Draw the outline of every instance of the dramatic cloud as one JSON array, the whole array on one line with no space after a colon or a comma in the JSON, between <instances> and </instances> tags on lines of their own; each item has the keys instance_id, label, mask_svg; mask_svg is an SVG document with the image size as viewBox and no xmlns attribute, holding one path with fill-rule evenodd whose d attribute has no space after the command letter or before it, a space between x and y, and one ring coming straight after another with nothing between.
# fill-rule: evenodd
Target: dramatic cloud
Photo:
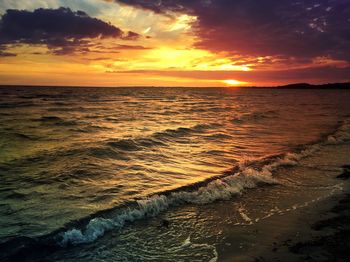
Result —
<instances>
[{"instance_id":1,"label":"dramatic cloud","mask_svg":"<svg viewBox=\"0 0 350 262\"><path fill-rule=\"evenodd\" d=\"M21 10L7 10L0 20L0 48L5 49L5 45L26 44L38 44L45 45L55 54L59 55L71 53L76 51L83 52L88 52L92 39L113 38L118 38L128 40L135 40L140 36L136 33L132 32L124 32L115 26L98 19L90 17L84 11L79 11L73 12L71 9L62 7L57 9L37 9L32 12ZM0 54L6 54L4 51Z\"/></svg>"},{"instance_id":2,"label":"dramatic cloud","mask_svg":"<svg viewBox=\"0 0 350 262\"><path fill-rule=\"evenodd\" d=\"M194 1L182 0L155 0L151 1L141 0L116 0L118 2L153 11L159 13L166 13L181 12L197 16L197 22L193 25L198 37L197 47L203 48L214 51L226 51L236 54L246 54L260 56L280 55L294 57L328 57L350 61L350 53L347 49L350 45L350 0L303 0L299 1L287 0L201 0Z\"/></svg>"},{"instance_id":3,"label":"dramatic cloud","mask_svg":"<svg viewBox=\"0 0 350 262\"><path fill-rule=\"evenodd\" d=\"M324 82L350 81L350 0L82 0L78 1L60 0L16 0L0 1L0 61L0 78L6 77L12 83L32 82L46 84L50 81L81 85L89 84L86 76L95 77L96 85L224 85L238 81L243 84L268 85L296 82L325 83ZM134 32L142 32L143 37ZM60 57L52 55L70 55Z\"/></svg>"}]
</instances>

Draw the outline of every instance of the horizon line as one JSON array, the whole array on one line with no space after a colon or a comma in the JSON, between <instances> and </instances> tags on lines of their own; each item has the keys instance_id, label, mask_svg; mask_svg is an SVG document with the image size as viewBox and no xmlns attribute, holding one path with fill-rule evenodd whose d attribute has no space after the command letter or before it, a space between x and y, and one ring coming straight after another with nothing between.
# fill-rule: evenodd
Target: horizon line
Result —
<instances>
[{"instance_id":1,"label":"horizon line","mask_svg":"<svg viewBox=\"0 0 350 262\"><path fill-rule=\"evenodd\" d=\"M350 81L345 82L338 82L328 83L316 84L312 84L305 82L301 82L293 83L282 85L269 85L265 86L261 85L254 85L244 86L240 85L224 86L165 86L143 85L139 85L117 86L102 86L80 85L44 85L22 84L0 84L0 88L5 87L29 87L27 88L35 87L39 87L62 88L237 88L241 89L250 88L275 88L299 86L312 87L320 87L329 85L349 85L350 89Z\"/></svg>"}]
</instances>

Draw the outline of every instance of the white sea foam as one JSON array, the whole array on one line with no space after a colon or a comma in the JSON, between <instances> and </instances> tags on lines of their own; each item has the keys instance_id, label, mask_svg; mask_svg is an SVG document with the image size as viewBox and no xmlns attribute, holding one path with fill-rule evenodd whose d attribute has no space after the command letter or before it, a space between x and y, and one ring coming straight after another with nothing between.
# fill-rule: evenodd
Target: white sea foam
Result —
<instances>
[{"instance_id":1,"label":"white sea foam","mask_svg":"<svg viewBox=\"0 0 350 262\"><path fill-rule=\"evenodd\" d=\"M243 220L248 223L251 224L253 223L251 218L246 214L246 210L242 207L241 207L237 209L239 210L238 211Z\"/></svg>"},{"instance_id":2,"label":"white sea foam","mask_svg":"<svg viewBox=\"0 0 350 262\"><path fill-rule=\"evenodd\" d=\"M218 260L218 253L215 246L214 245L210 245L205 243L201 244L193 243L191 241L191 237L190 234L182 244L180 247L181 248L192 247L203 248L207 249L212 250L213 254L213 258L210 259L209 262L217 262Z\"/></svg>"},{"instance_id":3,"label":"white sea foam","mask_svg":"<svg viewBox=\"0 0 350 262\"><path fill-rule=\"evenodd\" d=\"M189 203L196 204L204 204L211 203L218 200L227 200L237 195L242 194L244 190L254 188L261 184L275 184L279 183L277 179L273 177L273 171L279 167L297 165L299 160L314 153L321 148L322 143L308 146L307 148L298 153L288 153L283 157L278 158L258 170L246 163L241 164L239 170L236 174L212 181L205 186L201 187L195 191L184 191L174 192L168 195L156 195L137 201L137 207L126 209L123 213L110 218L106 218L98 217L91 220L83 230L74 228L63 233L60 243L63 247L69 244L77 244L93 242L107 231L122 228L127 223L147 217L155 216L173 206ZM328 137L326 144L333 140L333 137L337 141L344 141L350 138L350 125L346 121L333 135Z\"/></svg>"}]
</instances>

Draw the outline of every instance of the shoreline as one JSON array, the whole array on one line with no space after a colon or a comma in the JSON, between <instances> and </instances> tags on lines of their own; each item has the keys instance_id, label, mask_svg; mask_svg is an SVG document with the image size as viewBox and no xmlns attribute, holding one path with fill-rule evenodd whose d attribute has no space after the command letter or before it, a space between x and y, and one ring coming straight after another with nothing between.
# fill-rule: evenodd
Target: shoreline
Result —
<instances>
[{"instance_id":1,"label":"shoreline","mask_svg":"<svg viewBox=\"0 0 350 262\"><path fill-rule=\"evenodd\" d=\"M290 251L301 256L302 259L306 261L348 261L349 257L347 251L350 247L350 192L348 187L346 191L343 195L331 209L326 212L331 218L321 219L312 225L312 229L318 232L325 233L319 236L315 237L303 242L299 242L294 245L289 247ZM342 173L335 178L339 179L348 180L350 177L350 165L344 165Z\"/></svg>"},{"instance_id":2,"label":"shoreline","mask_svg":"<svg viewBox=\"0 0 350 262\"><path fill-rule=\"evenodd\" d=\"M238 255L227 252L217 261L250 261L259 262L272 261L276 262L309 261L348 261L348 251L350 248L350 182L349 180L350 170L348 165L343 166L343 172L336 177L337 180L344 180L344 187L341 192L312 205L306 210L301 210L289 215L291 217L282 216L273 218L269 221L267 221L253 230L258 235L260 230L268 230L277 225L282 225L277 232L270 231L271 237L260 239L261 246L255 248L258 250L250 250L244 254Z\"/></svg>"},{"instance_id":3,"label":"shoreline","mask_svg":"<svg viewBox=\"0 0 350 262\"><path fill-rule=\"evenodd\" d=\"M241 228L233 227L227 227L226 238L223 242L217 246L219 257L218 261L229 262L233 261L244 262L250 261L254 262L277 261L285 262L304 261L348 261L347 251L350 247L350 179L350 145L347 139L342 143L327 146L315 154L302 160L298 166L282 169L277 172L278 178L283 180L284 178L293 177L304 185L310 185L300 191L285 197L276 195L273 187L269 191L270 195L277 197L279 203L299 203L306 202L297 208L280 209L267 219L263 219ZM316 189L325 190L323 194L312 196ZM337 189L332 193L324 189L330 186ZM254 214L251 213L252 217L254 222ZM258 192L254 192L255 197Z\"/></svg>"}]
</instances>

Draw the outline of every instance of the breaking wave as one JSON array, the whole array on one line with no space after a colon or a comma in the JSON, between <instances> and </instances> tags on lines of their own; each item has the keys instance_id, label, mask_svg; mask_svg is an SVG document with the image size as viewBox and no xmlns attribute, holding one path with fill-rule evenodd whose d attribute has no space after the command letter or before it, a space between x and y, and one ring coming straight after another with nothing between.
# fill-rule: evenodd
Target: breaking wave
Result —
<instances>
[{"instance_id":1,"label":"breaking wave","mask_svg":"<svg viewBox=\"0 0 350 262\"><path fill-rule=\"evenodd\" d=\"M263 160L271 163L263 165L261 168L257 168L253 163L244 163L237 167L237 171L223 177L209 181L206 185L202 185L203 183L196 184L186 187L187 190L178 190L161 194L154 195L144 199L136 201L132 207L127 207L118 214L113 217L108 218L102 217L96 217L90 220L84 229L80 229L74 228L60 234L59 244L62 246L73 245L92 242L104 235L105 232L114 229L121 229L125 224L148 217L153 217L166 210L170 207L185 204L204 204L211 203L218 200L227 200L235 196L242 194L244 190L254 188L260 185L278 184L280 182L273 177L273 171L281 166L296 165L300 159L313 153L320 147L314 145L298 153L288 153L283 156L275 158L273 161Z\"/></svg>"},{"instance_id":2,"label":"breaking wave","mask_svg":"<svg viewBox=\"0 0 350 262\"><path fill-rule=\"evenodd\" d=\"M319 150L324 146L345 142L350 140L350 122L347 120L340 124L337 130L318 143L307 145L300 149L280 155L270 157L258 160L242 162L232 169L220 176L211 178L204 181L161 193L150 195L149 197L125 204L108 210L104 210L90 216L67 226L48 235L35 239L28 239L17 241L14 240L0 245L0 249L7 248L17 242L22 246L17 249L48 247L53 250L59 248L93 242L104 235L108 231L120 229L134 221L156 216L167 209L181 205L188 204L195 204L202 205L214 202L220 200L227 200L240 195L246 190L258 187L258 186L280 184L280 181L274 176L274 172L283 166L293 166L298 165L299 161L304 158L311 155Z\"/></svg>"},{"instance_id":3,"label":"breaking wave","mask_svg":"<svg viewBox=\"0 0 350 262\"><path fill-rule=\"evenodd\" d=\"M228 200L235 196L242 194L245 190L254 188L260 185L266 185L279 184L279 181L273 176L273 172L280 167L285 166L296 166L301 159L311 155L322 147L334 141L342 142L350 139L350 126L349 121L344 121L337 130L324 141L306 146L301 150L263 159L259 161L248 161L241 163L232 170L224 174L220 177L216 177L205 181L160 194L153 195L147 198L139 200L125 208L122 208L118 213L108 217L109 215L93 217L83 228L76 228L70 229L58 235L58 242L60 246L74 245L93 242L98 238L102 236L109 230L122 228L125 224L132 223L133 221L155 216L164 211L172 207L184 204L206 204L221 200Z\"/></svg>"}]
</instances>

